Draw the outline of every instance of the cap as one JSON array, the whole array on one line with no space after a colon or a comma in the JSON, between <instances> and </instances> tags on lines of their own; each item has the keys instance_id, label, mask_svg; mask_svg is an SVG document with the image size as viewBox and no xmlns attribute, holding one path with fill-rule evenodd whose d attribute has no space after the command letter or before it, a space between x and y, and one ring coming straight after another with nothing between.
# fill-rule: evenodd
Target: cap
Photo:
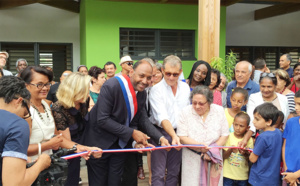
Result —
<instances>
[{"instance_id":1,"label":"cap","mask_svg":"<svg viewBox=\"0 0 300 186\"><path fill-rule=\"evenodd\" d=\"M119 65L120 65L126 62L133 62L133 61L130 56L123 56L120 61Z\"/></svg>"},{"instance_id":2,"label":"cap","mask_svg":"<svg viewBox=\"0 0 300 186\"><path fill-rule=\"evenodd\" d=\"M8 57L9 59L9 54L5 51L0 51L0 54L5 54L7 59Z\"/></svg>"}]
</instances>

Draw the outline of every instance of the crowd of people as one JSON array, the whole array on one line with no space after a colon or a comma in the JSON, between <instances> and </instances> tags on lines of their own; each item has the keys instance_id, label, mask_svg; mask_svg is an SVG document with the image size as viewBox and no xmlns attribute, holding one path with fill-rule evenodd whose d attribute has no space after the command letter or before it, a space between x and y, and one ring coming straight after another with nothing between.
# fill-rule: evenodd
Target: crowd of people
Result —
<instances>
[{"instance_id":1,"label":"crowd of people","mask_svg":"<svg viewBox=\"0 0 300 186\"><path fill-rule=\"evenodd\" d=\"M103 67L79 65L77 72L63 71L59 82L53 82L53 72L45 67L29 66L26 59L17 59L16 66L18 72L15 76L4 68L9 54L5 52L0 52L0 122L1 184L6 185L30 185L42 170L46 169L50 164L49 155L60 148L77 148L77 152L88 151L88 154L83 156L87 161L88 179L89 185L138 185L137 179L145 179L143 168L142 154L137 152L102 153L102 149L110 149L141 148L159 146L173 146L172 148L157 150L146 153L149 170L149 185L157 186L224 185L300 185L300 152L297 147L300 142L299 134L300 130L300 62L291 68L292 59L288 53L280 57L280 69L270 72L264 59L258 59L253 62L241 61L236 64L232 82L227 82L226 76L216 69L212 68L208 62L201 60L194 63L189 75L184 79L181 59L173 55L168 56L160 63L150 58L146 58L135 62L128 56L123 56L118 65L123 69L116 75L117 65L109 60ZM78 185L80 178L80 158L72 158L68 165L68 175L65 185ZM31 168L26 169L26 162L37 161ZM194 146L181 148L181 144Z\"/></svg>"}]
</instances>

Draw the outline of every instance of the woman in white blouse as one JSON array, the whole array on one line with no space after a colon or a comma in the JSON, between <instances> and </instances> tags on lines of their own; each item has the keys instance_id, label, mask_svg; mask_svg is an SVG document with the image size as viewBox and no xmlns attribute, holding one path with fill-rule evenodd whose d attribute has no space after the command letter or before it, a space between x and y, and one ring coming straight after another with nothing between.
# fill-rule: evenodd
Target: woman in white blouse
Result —
<instances>
[{"instance_id":1,"label":"woman in white blouse","mask_svg":"<svg viewBox=\"0 0 300 186\"><path fill-rule=\"evenodd\" d=\"M269 102L274 104L278 109L279 110L283 112L284 116L284 123L285 123L289 114L289 110L288 103L286 96L280 94L275 92L277 84L277 79L274 73L262 73L259 82L260 88L260 92L255 93L250 95L249 100L247 104L247 114L251 117L250 126L251 131L255 131L255 128L253 122L254 117L253 114L254 109L258 106L266 102Z\"/></svg>"}]
</instances>

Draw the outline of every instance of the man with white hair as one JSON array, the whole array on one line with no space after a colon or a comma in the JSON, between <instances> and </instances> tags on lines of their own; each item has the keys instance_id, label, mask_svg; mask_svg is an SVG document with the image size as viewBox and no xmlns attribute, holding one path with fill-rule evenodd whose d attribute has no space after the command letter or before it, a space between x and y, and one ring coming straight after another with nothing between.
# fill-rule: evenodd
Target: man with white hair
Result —
<instances>
[{"instance_id":1,"label":"man with white hair","mask_svg":"<svg viewBox=\"0 0 300 186\"><path fill-rule=\"evenodd\" d=\"M237 63L235 67L235 80L231 81L228 85L226 90L227 94L227 98L226 96L227 102L227 107L229 108L233 107L231 105L230 99L232 92L233 89L237 87L240 87L246 89L248 92L249 97L252 94L260 91L260 89L259 85L250 79L252 71L252 66L250 62L246 61L241 61ZM243 111L246 111L246 106L244 106L240 109Z\"/></svg>"},{"instance_id":2,"label":"man with white hair","mask_svg":"<svg viewBox=\"0 0 300 186\"><path fill-rule=\"evenodd\" d=\"M27 60L22 58L18 59L16 62L16 66L17 72L18 72L15 76L19 77L21 73L28 65Z\"/></svg>"},{"instance_id":3,"label":"man with white hair","mask_svg":"<svg viewBox=\"0 0 300 186\"><path fill-rule=\"evenodd\" d=\"M4 69L5 66L8 58L9 58L9 54L7 52L3 51L1 51L0 54L0 68L2 71L5 77L6 76L10 76L10 75L12 76L13 74L9 71Z\"/></svg>"}]
</instances>

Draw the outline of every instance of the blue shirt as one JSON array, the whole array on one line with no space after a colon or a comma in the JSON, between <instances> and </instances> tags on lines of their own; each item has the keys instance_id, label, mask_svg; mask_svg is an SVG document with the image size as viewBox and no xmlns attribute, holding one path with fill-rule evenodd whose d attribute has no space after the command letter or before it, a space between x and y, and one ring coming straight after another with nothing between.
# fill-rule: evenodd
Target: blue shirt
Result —
<instances>
[{"instance_id":1,"label":"blue shirt","mask_svg":"<svg viewBox=\"0 0 300 186\"><path fill-rule=\"evenodd\" d=\"M258 84L254 82L250 79L249 80L245 86L243 88L247 90L248 92L248 96L249 98L251 94L259 92L260 90L259 84ZM231 81L228 85L226 90L227 94L226 101L227 99L227 107L229 108L233 107L231 105L230 99L232 92L233 89L237 87L237 81L235 80L233 81ZM246 112L246 105L242 107L241 110Z\"/></svg>"},{"instance_id":2,"label":"blue shirt","mask_svg":"<svg viewBox=\"0 0 300 186\"><path fill-rule=\"evenodd\" d=\"M279 185L280 177L280 168L281 156L282 138L282 134L280 130L276 128L274 131L266 131L259 135L256 140L254 146L253 153L259 156L257 162L254 163L251 168L250 173L249 179L249 183L256 186L264 186L268 185L277 186Z\"/></svg>"},{"instance_id":3,"label":"blue shirt","mask_svg":"<svg viewBox=\"0 0 300 186\"><path fill-rule=\"evenodd\" d=\"M293 76L293 69L291 67L286 70L288 73L290 78L294 77Z\"/></svg>"},{"instance_id":4,"label":"blue shirt","mask_svg":"<svg viewBox=\"0 0 300 186\"><path fill-rule=\"evenodd\" d=\"M0 152L1 156L0 167L0 176L1 174L2 175L2 158L5 157L12 157L27 160L27 151L29 143L29 133L30 135L29 127L28 123L25 120L14 114L4 110L0 110L0 114L1 118L0 123ZM2 185L2 176L0 177L0 185Z\"/></svg>"},{"instance_id":5,"label":"blue shirt","mask_svg":"<svg viewBox=\"0 0 300 186\"><path fill-rule=\"evenodd\" d=\"M300 117L293 117L287 121L285 129L282 137L286 139L285 152L285 158L286 164L288 168L287 172L295 172L299 170L300 170L300 150L299 146L300 142L300 128L299 119Z\"/></svg>"}]
</instances>

